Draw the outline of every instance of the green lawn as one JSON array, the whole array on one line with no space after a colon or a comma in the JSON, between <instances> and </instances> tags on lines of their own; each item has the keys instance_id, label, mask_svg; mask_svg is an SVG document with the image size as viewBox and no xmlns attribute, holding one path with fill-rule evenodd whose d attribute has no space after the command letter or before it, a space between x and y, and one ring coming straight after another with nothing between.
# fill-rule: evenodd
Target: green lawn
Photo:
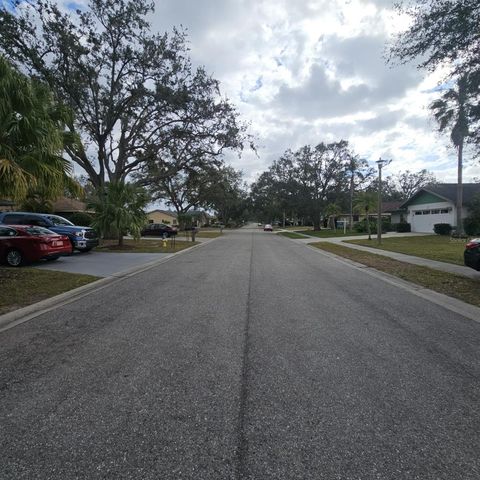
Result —
<instances>
[{"instance_id":1,"label":"green lawn","mask_svg":"<svg viewBox=\"0 0 480 480\"><path fill-rule=\"evenodd\" d=\"M203 238L216 238L220 236L222 236L223 233L218 230L214 231L215 230L205 230L207 231L200 230L200 231L196 233L196 237ZM179 234L179 236L182 236L182 234Z\"/></svg>"},{"instance_id":2,"label":"green lawn","mask_svg":"<svg viewBox=\"0 0 480 480\"><path fill-rule=\"evenodd\" d=\"M454 264L463 265L463 252L465 248L465 242L451 241L449 236L431 235L427 236L404 237L394 238L383 238L381 247L377 245L376 239L369 240L350 240L345 243L349 243L367 246L383 250L396 252Z\"/></svg>"},{"instance_id":3,"label":"green lawn","mask_svg":"<svg viewBox=\"0 0 480 480\"><path fill-rule=\"evenodd\" d=\"M347 230L345 235L343 232L343 229L331 230L333 229L326 229L318 231L309 230L301 231L297 229L296 231L300 232L307 235L320 238L331 238L335 237L354 236L365 236L365 233L359 233L354 230Z\"/></svg>"},{"instance_id":4,"label":"green lawn","mask_svg":"<svg viewBox=\"0 0 480 480\"><path fill-rule=\"evenodd\" d=\"M14 268L0 267L0 315L54 296L89 283L98 279L99 277L46 270L40 270L33 268Z\"/></svg>"},{"instance_id":5,"label":"green lawn","mask_svg":"<svg viewBox=\"0 0 480 480\"><path fill-rule=\"evenodd\" d=\"M130 253L174 253L191 247L199 243L190 241L175 239L174 243L172 239L166 239L165 246L163 240L135 240L125 239L122 247L118 247L118 241L114 240L104 240L101 245L95 248L96 251L105 252L114 252L119 253L123 252Z\"/></svg>"},{"instance_id":6,"label":"green lawn","mask_svg":"<svg viewBox=\"0 0 480 480\"><path fill-rule=\"evenodd\" d=\"M325 242L318 242L309 245L349 259L416 284L440 293L453 297L474 305L480 306L480 296L478 295L479 281L473 279L425 267L402 262L380 255L357 250L337 244Z\"/></svg>"},{"instance_id":7,"label":"green lawn","mask_svg":"<svg viewBox=\"0 0 480 480\"><path fill-rule=\"evenodd\" d=\"M306 237L303 235L301 235L295 232L278 232L277 234L288 238L295 239L302 239Z\"/></svg>"}]
</instances>

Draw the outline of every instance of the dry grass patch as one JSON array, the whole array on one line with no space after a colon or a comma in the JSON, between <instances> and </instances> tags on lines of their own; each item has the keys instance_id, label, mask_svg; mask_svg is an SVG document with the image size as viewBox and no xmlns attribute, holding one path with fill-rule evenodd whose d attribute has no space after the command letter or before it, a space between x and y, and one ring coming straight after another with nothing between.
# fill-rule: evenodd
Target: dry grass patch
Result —
<instances>
[{"instance_id":1,"label":"dry grass patch","mask_svg":"<svg viewBox=\"0 0 480 480\"><path fill-rule=\"evenodd\" d=\"M440 293L459 299L463 301L480 307L480 297L478 293L480 285L480 281L422 266L418 266L395 260L384 256L352 249L347 247L331 243L323 242L309 244L315 247L368 266L375 269L392 275Z\"/></svg>"}]
</instances>

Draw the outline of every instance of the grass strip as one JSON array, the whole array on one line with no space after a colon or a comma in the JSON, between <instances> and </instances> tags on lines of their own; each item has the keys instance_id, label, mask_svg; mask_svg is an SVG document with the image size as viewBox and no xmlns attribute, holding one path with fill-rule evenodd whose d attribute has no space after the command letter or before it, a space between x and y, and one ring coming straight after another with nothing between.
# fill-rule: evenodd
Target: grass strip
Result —
<instances>
[{"instance_id":1,"label":"grass strip","mask_svg":"<svg viewBox=\"0 0 480 480\"><path fill-rule=\"evenodd\" d=\"M428 259L450 263L459 265L463 265L463 252L465 248L465 242L451 241L449 236L430 235L426 236L401 237L397 238L383 238L380 247L375 240L350 240L345 242L378 249L381 250L396 252Z\"/></svg>"},{"instance_id":2,"label":"grass strip","mask_svg":"<svg viewBox=\"0 0 480 480\"><path fill-rule=\"evenodd\" d=\"M200 231L196 233L196 237L203 238L216 238L223 235L223 233L219 231Z\"/></svg>"},{"instance_id":3,"label":"grass strip","mask_svg":"<svg viewBox=\"0 0 480 480\"><path fill-rule=\"evenodd\" d=\"M278 232L278 235L293 239L302 239L306 238L305 235L301 235L297 233L293 232Z\"/></svg>"},{"instance_id":4,"label":"grass strip","mask_svg":"<svg viewBox=\"0 0 480 480\"><path fill-rule=\"evenodd\" d=\"M346 258L383 272L387 273L432 290L458 299L476 306L480 306L480 297L478 293L480 282L463 276L441 271L422 266L418 266L406 263L377 254L355 250L351 248L331 243L323 242L309 244L312 246Z\"/></svg>"},{"instance_id":5,"label":"grass strip","mask_svg":"<svg viewBox=\"0 0 480 480\"><path fill-rule=\"evenodd\" d=\"M174 253L191 247L198 244L198 242L187 241L175 239L174 243L172 239L166 239L165 247L163 240L135 240L125 239L122 247L118 246L118 241L114 240L106 240L102 241L102 244L95 248L96 251L103 252L128 253Z\"/></svg>"},{"instance_id":6,"label":"grass strip","mask_svg":"<svg viewBox=\"0 0 480 480\"><path fill-rule=\"evenodd\" d=\"M16 268L0 267L0 315L57 295L97 280L99 277L89 275L77 274L31 268Z\"/></svg>"},{"instance_id":7,"label":"grass strip","mask_svg":"<svg viewBox=\"0 0 480 480\"><path fill-rule=\"evenodd\" d=\"M345 234L344 234L342 229L333 230L329 229L316 231L312 230L296 230L299 232L309 236L321 238L326 238L354 236L365 236L365 233L360 233L354 230L347 230Z\"/></svg>"}]
</instances>

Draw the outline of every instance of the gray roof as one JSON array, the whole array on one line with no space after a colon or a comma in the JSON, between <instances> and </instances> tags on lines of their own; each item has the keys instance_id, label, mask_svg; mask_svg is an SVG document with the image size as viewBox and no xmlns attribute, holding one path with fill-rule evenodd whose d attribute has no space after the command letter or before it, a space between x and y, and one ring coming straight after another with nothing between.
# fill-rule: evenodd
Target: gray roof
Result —
<instances>
[{"instance_id":1,"label":"gray roof","mask_svg":"<svg viewBox=\"0 0 480 480\"><path fill-rule=\"evenodd\" d=\"M423 192L431 193L451 202L456 205L457 187L457 183L438 183L440 184L430 185L417 191L416 193L401 205L401 207L406 207L410 202L412 200L418 196ZM480 194L480 183L463 183L463 203L466 204L472 200L475 195Z\"/></svg>"}]
</instances>

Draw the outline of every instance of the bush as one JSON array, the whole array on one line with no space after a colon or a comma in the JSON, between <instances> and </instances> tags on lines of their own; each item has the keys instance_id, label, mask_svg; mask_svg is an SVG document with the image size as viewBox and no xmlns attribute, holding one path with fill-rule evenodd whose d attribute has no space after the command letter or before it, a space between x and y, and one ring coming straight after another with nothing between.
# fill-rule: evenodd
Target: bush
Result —
<instances>
[{"instance_id":1,"label":"bush","mask_svg":"<svg viewBox=\"0 0 480 480\"><path fill-rule=\"evenodd\" d=\"M480 218L468 217L466 218L465 218L463 223L465 232L468 236L479 235L480 233Z\"/></svg>"},{"instance_id":2,"label":"bush","mask_svg":"<svg viewBox=\"0 0 480 480\"><path fill-rule=\"evenodd\" d=\"M453 227L449 224L445 223L437 223L439 224L434 224L434 232L439 235L450 235L452 231Z\"/></svg>"},{"instance_id":3,"label":"bush","mask_svg":"<svg viewBox=\"0 0 480 480\"><path fill-rule=\"evenodd\" d=\"M74 212L76 213L69 214L68 217L69 220L76 225L90 227L92 223L94 217L90 214L85 212Z\"/></svg>"},{"instance_id":4,"label":"bush","mask_svg":"<svg viewBox=\"0 0 480 480\"><path fill-rule=\"evenodd\" d=\"M397 224L394 224L394 228L396 232L400 233L411 232L411 225L407 222L401 222Z\"/></svg>"},{"instance_id":5,"label":"bush","mask_svg":"<svg viewBox=\"0 0 480 480\"><path fill-rule=\"evenodd\" d=\"M368 233L366 219L361 220L363 221L358 222L354 225L354 229L359 233ZM389 220L383 219L382 222L382 234L392 230L392 225ZM370 220L370 228L371 234L377 234L377 220Z\"/></svg>"}]
</instances>

